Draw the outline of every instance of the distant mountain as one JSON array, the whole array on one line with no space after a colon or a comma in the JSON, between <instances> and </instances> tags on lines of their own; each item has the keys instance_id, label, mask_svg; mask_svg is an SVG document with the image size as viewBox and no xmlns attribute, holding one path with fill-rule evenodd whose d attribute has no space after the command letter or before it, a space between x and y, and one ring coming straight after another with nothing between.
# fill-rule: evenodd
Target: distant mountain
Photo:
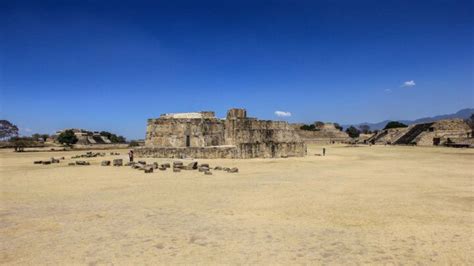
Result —
<instances>
[{"instance_id":1,"label":"distant mountain","mask_svg":"<svg viewBox=\"0 0 474 266\"><path fill-rule=\"evenodd\" d=\"M460 110L458 112L451 114L439 115L432 117L426 117L414 120L386 120L379 122L375 123L371 123L365 122L366 123L352 124L357 127L358 127L362 125L369 125L371 130L376 130L383 129L388 122L393 121L398 121L405 124L409 125L413 124L426 123L432 122L445 119L452 119L456 118L465 119L469 118L474 112L474 108L468 108ZM344 129L352 125L343 125Z\"/></svg>"}]
</instances>

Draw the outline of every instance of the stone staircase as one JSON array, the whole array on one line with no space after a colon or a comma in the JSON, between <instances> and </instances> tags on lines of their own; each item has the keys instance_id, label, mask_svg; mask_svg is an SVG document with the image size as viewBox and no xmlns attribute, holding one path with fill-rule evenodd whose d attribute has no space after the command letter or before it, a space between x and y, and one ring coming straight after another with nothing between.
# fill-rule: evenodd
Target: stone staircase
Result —
<instances>
[{"instance_id":1,"label":"stone staircase","mask_svg":"<svg viewBox=\"0 0 474 266\"><path fill-rule=\"evenodd\" d=\"M101 137L102 136L92 136L92 137L94 140L96 144L105 144L105 143Z\"/></svg>"},{"instance_id":2,"label":"stone staircase","mask_svg":"<svg viewBox=\"0 0 474 266\"><path fill-rule=\"evenodd\" d=\"M429 129L433 124L434 123L427 123L423 124L420 124L416 125L412 128L405 134L397 140L394 144L403 145L410 145L415 138L423 132Z\"/></svg>"},{"instance_id":3,"label":"stone staircase","mask_svg":"<svg viewBox=\"0 0 474 266\"><path fill-rule=\"evenodd\" d=\"M388 133L388 131L384 130L380 132L368 139L367 142L374 144L380 139L387 135Z\"/></svg>"}]
</instances>

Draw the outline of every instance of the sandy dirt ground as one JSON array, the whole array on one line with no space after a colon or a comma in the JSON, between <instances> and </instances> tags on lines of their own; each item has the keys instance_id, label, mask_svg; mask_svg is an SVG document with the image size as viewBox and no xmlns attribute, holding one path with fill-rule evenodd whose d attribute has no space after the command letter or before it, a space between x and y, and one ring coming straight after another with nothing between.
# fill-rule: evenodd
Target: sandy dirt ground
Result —
<instances>
[{"instance_id":1,"label":"sandy dirt ground","mask_svg":"<svg viewBox=\"0 0 474 266\"><path fill-rule=\"evenodd\" d=\"M9 150L0 150L0 264L222 264L469 264L474 265L473 161L474 150L461 149L381 146L361 147L328 146L326 157L314 155L321 152L321 147L309 146L306 158L234 160L198 160L209 164L240 168L240 173L234 174L216 171L210 177L196 171L146 173L126 167L102 167L99 162L105 157L88 159L92 166L68 166L71 155L82 154L86 151L13 153ZM66 156L66 160L54 165L34 165L33 161L53 157ZM104 158L126 158L126 150L117 150L123 155ZM147 159L147 162L165 162L165 159Z\"/></svg>"}]
</instances>

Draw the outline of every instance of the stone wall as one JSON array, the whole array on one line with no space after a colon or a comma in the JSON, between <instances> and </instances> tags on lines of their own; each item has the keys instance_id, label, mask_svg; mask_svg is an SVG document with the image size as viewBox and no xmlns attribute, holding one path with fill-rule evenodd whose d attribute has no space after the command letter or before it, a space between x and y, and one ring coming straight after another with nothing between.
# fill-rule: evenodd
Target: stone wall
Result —
<instances>
[{"instance_id":1,"label":"stone wall","mask_svg":"<svg viewBox=\"0 0 474 266\"><path fill-rule=\"evenodd\" d=\"M313 131L311 130L302 130L300 129L303 124L292 124L291 126L295 129L297 133L300 137L305 143L326 144L342 143L351 140L347 133L339 130L335 127L333 123L326 123L318 130Z\"/></svg>"},{"instance_id":2,"label":"stone wall","mask_svg":"<svg viewBox=\"0 0 474 266\"><path fill-rule=\"evenodd\" d=\"M148 121L147 132L145 142L145 146L156 147L199 147L223 145L225 143L224 134L224 124L221 120L214 118L180 118L176 119L162 118L150 119Z\"/></svg>"},{"instance_id":3,"label":"stone wall","mask_svg":"<svg viewBox=\"0 0 474 266\"><path fill-rule=\"evenodd\" d=\"M204 158L208 159L217 158L239 158L237 148L234 146L214 146L212 147L181 147L177 148L163 147L141 147L134 149L134 153L139 157L167 158Z\"/></svg>"},{"instance_id":4,"label":"stone wall","mask_svg":"<svg viewBox=\"0 0 474 266\"><path fill-rule=\"evenodd\" d=\"M229 109L226 120L216 119L213 112L174 114L165 114L156 119L149 119L148 122L145 143L145 147L136 149L138 156L169 157L180 157L185 156L197 158L272 158L294 156L304 156L306 152L306 146L294 129L287 122L281 121L258 120L254 118L248 118L245 109Z\"/></svg>"},{"instance_id":5,"label":"stone wall","mask_svg":"<svg viewBox=\"0 0 474 266\"><path fill-rule=\"evenodd\" d=\"M263 143L242 143L238 145L237 153L239 158L275 158L298 157L302 157L307 154L307 150L306 145L302 142L276 142L278 143L270 142L265 142Z\"/></svg>"},{"instance_id":6,"label":"stone wall","mask_svg":"<svg viewBox=\"0 0 474 266\"><path fill-rule=\"evenodd\" d=\"M413 125L403 128L397 128L382 130L369 140L372 144L399 144L423 146L444 145L451 143L455 143L459 141L466 142L466 139L472 138L472 132L469 126L462 119L447 119L429 123ZM412 135L409 137L410 143L400 143L403 138L407 138L408 135ZM416 127L424 127L420 130L416 132Z\"/></svg>"},{"instance_id":7,"label":"stone wall","mask_svg":"<svg viewBox=\"0 0 474 266\"><path fill-rule=\"evenodd\" d=\"M419 146L447 145L450 142L456 142L456 140L461 139L472 138L472 132L469 126L463 120L459 119L451 119L449 120L441 120L435 123L430 127L428 131L423 132L415 138L414 143Z\"/></svg>"},{"instance_id":8,"label":"stone wall","mask_svg":"<svg viewBox=\"0 0 474 266\"><path fill-rule=\"evenodd\" d=\"M396 128L385 129L387 130L381 130L375 135L368 139L367 141L373 144L392 144L394 143L411 129L412 126L408 127Z\"/></svg>"},{"instance_id":9,"label":"stone wall","mask_svg":"<svg viewBox=\"0 0 474 266\"><path fill-rule=\"evenodd\" d=\"M275 158L293 156L306 156L306 146L300 137L292 127L287 122L281 121L259 120L252 118L247 118L245 110L238 109L229 110L225 124L225 140L227 145L235 145L238 149L239 157L244 158Z\"/></svg>"}]
</instances>

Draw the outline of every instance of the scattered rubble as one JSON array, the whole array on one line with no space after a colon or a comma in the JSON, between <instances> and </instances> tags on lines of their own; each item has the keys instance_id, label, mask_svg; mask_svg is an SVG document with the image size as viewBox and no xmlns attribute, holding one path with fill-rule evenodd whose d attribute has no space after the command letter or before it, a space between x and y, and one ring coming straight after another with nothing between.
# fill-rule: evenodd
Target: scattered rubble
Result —
<instances>
[{"instance_id":1,"label":"scattered rubble","mask_svg":"<svg viewBox=\"0 0 474 266\"><path fill-rule=\"evenodd\" d=\"M99 157L103 157L107 154L103 153L98 153L100 152L95 153L91 152L88 152L85 154L72 156L71 159L82 158L88 158Z\"/></svg>"},{"instance_id":2,"label":"scattered rubble","mask_svg":"<svg viewBox=\"0 0 474 266\"><path fill-rule=\"evenodd\" d=\"M129 166L134 169L142 170L146 173L153 173L154 169L158 169L162 171L172 167L174 173L176 173L182 170L197 170L204 173L206 175L212 175L211 169L216 170L222 170L231 173L238 173L238 168L235 167L233 168L218 166L213 167L212 169L208 163L204 163L200 164L196 161L191 162L186 165L181 161L175 161L171 164L172 163L165 163L159 164L158 162L154 162L150 164L147 164L146 161L130 162L126 162L124 165L123 159L113 159L112 161L106 160L101 161L101 166ZM42 160L34 161L34 164L40 164L47 165L55 163L59 163L60 161L65 159L63 156L59 158L52 158L49 160ZM105 156L105 153L96 153L88 152L87 154L70 157L72 158ZM90 162L80 160L82 161L69 162L68 164L69 166L82 165L90 165ZM119 154L117 153L110 153L113 154Z\"/></svg>"}]
</instances>

